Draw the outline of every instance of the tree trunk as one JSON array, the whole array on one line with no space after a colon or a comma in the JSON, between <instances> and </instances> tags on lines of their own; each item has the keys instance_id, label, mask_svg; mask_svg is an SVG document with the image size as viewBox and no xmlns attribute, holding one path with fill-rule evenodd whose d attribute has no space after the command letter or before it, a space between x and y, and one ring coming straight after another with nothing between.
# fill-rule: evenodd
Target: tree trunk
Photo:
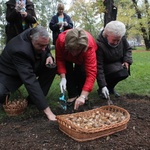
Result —
<instances>
[{"instance_id":1,"label":"tree trunk","mask_svg":"<svg viewBox=\"0 0 150 150\"><path fill-rule=\"evenodd\" d=\"M150 36L150 32L147 31L150 31L150 24L149 26L150 22L150 18L148 14L149 11L148 11L149 8L148 7L144 8L148 10L145 11L147 11L147 13L148 19L147 17L148 21L148 24L147 29L143 24L143 22L140 22L140 29L142 33L145 45L146 49L146 50L150 50L150 38L149 40ZM140 21L142 19L142 15L143 15L140 9L137 4L137 1L136 0L132 0L134 6L137 16L137 17ZM149 1L145 0L145 4L147 7L148 2Z\"/></svg>"},{"instance_id":2,"label":"tree trunk","mask_svg":"<svg viewBox=\"0 0 150 150\"><path fill-rule=\"evenodd\" d=\"M144 39L146 50L149 50L150 52L150 40L148 39Z\"/></svg>"},{"instance_id":3,"label":"tree trunk","mask_svg":"<svg viewBox=\"0 0 150 150\"><path fill-rule=\"evenodd\" d=\"M104 0L105 11L104 18L104 27L105 27L107 23L113 20L116 20L117 16L117 8L118 7L114 6L114 1L112 0Z\"/></svg>"}]
</instances>

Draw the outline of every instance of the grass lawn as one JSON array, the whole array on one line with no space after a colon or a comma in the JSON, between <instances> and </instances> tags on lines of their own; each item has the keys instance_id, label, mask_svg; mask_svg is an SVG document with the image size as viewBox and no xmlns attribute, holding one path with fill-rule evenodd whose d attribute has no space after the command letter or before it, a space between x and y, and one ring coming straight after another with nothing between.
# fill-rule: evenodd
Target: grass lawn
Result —
<instances>
[{"instance_id":1,"label":"grass lawn","mask_svg":"<svg viewBox=\"0 0 150 150\"><path fill-rule=\"evenodd\" d=\"M133 51L133 64L131 66L131 76L127 78L127 79L123 81L118 84L116 89L121 93L124 94L129 94L134 93L140 95L150 95L150 69L149 71L150 65L150 53L149 51L139 52Z\"/></svg>"}]
</instances>

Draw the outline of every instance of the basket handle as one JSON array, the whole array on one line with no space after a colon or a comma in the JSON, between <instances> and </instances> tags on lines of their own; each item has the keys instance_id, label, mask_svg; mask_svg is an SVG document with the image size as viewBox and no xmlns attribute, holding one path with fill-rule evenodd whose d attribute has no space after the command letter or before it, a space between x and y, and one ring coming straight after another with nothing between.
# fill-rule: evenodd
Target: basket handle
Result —
<instances>
[{"instance_id":1,"label":"basket handle","mask_svg":"<svg viewBox=\"0 0 150 150\"><path fill-rule=\"evenodd\" d=\"M8 101L9 97L9 95L12 93L8 93L6 96L6 100L5 101L7 107L8 105L8 103L9 99ZM23 98L21 91L19 89L15 91L18 91L20 99L21 98Z\"/></svg>"},{"instance_id":2,"label":"basket handle","mask_svg":"<svg viewBox=\"0 0 150 150\"><path fill-rule=\"evenodd\" d=\"M6 100L5 101L7 107L8 105L8 95L6 95Z\"/></svg>"},{"instance_id":3,"label":"basket handle","mask_svg":"<svg viewBox=\"0 0 150 150\"><path fill-rule=\"evenodd\" d=\"M23 98L23 96L20 90L18 88L17 92L18 91L20 98L24 99Z\"/></svg>"}]
</instances>

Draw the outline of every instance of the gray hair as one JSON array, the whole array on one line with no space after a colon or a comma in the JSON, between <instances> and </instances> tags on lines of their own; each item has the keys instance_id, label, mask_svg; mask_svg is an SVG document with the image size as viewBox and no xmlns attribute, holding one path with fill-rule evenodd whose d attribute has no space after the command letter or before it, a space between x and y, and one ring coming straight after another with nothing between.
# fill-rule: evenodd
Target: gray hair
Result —
<instances>
[{"instance_id":1,"label":"gray hair","mask_svg":"<svg viewBox=\"0 0 150 150\"><path fill-rule=\"evenodd\" d=\"M48 38L49 38L49 34L45 27L38 25L38 26L32 29L31 32L31 36L33 41L35 41L39 39L39 37Z\"/></svg>"},{"instance_id":2,"label":"gray hair","mask_svg":"<svg viewBox=\"0 0 150 150\"><path fill-rule=\"evenodd\" d=\"M125 35L126 29L125 25L121 22L119 21L112 21L107 24L106 25L103 32L103 36L106 37L109 35L111 35L119 37L123 37Z\"/></svg>"}]
</instances>

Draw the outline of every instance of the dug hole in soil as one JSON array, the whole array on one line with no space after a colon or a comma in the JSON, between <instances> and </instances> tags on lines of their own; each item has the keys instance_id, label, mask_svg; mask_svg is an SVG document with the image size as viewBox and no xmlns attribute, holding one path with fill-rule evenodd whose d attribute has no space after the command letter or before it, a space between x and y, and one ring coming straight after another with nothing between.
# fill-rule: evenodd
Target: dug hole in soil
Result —
<instances>
[{"instance_id":1,"label":"dug hole in soil","mask_svg":"<svg viewBox=\"0 0 150 150\"><path fill-rule=\"evenodd\" d=\"M0 122L0 150L150 150L150 97L146 96L126 95L119 98L113 98L114 105L116 105L125 109L130 113L130 120L128 123L127 129L113 134L108 136L102 137L91 141L81 142L76 141L66 135L60 131L57 123L49 122L45 116L41 113L37 113L35 108L35 113L30 116L25 118L13 117L7 117ZM92 103L94 107L100 107L98 106L106 105L106 101L102 100L94 100L93 98ZM53 113L60 114L60 109L55 109Z\"/></svg>"}]
</instances>

